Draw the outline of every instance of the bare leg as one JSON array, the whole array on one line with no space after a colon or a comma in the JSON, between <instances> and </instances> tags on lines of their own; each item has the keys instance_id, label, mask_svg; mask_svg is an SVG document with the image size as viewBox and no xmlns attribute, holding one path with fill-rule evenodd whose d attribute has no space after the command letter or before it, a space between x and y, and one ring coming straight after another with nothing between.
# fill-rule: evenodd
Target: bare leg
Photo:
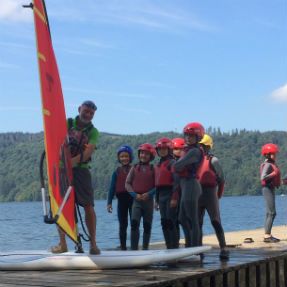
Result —
<instances>
[{"instance_id":1,"label":"bare leg","mask_svg":"<svg viewBox=\"0 0 287 287\"><path fill-rule=\"evenodd\" d=\"M90 253L97 254L101 253L100 252L97 246L96 241L96 214L94 210L93 206L89 205L84 207L85 213L85 220L87 228L89 233L90 239Z\"/></svg>"},{"instance_id":2,"label":"bare leg","mask_svg":"<svg viewBox=\"0 0 287 287\"><path fill-rule=\"evenodd\" d=\"M52 253L60 253L67 252L68 250L66 241L65 234L58 226L57 228L59 235L59 237L60 241L58 245L52 247L51 250Z\"/></svg>"}]
</instances>

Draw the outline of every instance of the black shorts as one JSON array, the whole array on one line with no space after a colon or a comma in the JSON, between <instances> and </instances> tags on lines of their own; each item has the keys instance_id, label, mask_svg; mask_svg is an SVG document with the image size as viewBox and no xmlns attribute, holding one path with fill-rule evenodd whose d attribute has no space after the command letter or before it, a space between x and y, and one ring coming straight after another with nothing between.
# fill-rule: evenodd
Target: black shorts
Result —
<instances>
[{"instance_id":1,"label":"black shorts","mask_svg":"<svg viewBox=\"0 0 287 287\"><path fill-rule=\"evenodd\" d=\"M92 186L91 174L88 168L75 167L74 169L73 167L73 178L75 190L76 201L80 206L84 207L89 205L94 206L94 194Z\"/></svg>"}]
</instances>

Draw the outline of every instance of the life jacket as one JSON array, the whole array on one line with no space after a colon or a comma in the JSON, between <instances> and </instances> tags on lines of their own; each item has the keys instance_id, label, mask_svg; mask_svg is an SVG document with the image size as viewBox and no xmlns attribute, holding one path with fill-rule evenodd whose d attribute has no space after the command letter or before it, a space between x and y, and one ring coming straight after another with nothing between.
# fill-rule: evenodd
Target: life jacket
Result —
<instances>
[{"instance_id":1,"label":"life jacket","mask_svg":"<svg viewBox=\"0 0 287 287\"><path fill-rule=\"evenodd\" d=\"M126 193L127 191L125 187L125 182L128 174L131 168L130 164L129 166L122 166L117 168L116 173L117 174L116 181L115 190L116 194L122 193Z\"/></svg>"},{"instance_id":2,"label":"life jacket","mask_svg":"<svg viewBox=\"0 0 287 287\"><path fill-rule=\"evenodd\" d=\"M281 174L280 170L277 166L276 164L269 162L265 162L261 164L260 169L260 174L261 176L264 167L266 163L269 163L274 171L276 172L276 174L273 178L267 179L265 179L261 180L261 185L264 186L262 187L267 186L271 188L276 188L280 187L281 183Z\"/></svg>"},{"instance_id":3,"label":"life jacket","mask_svg":"<svg viewBox=\"0 0 287 287\"><path fill-rule=\"evenodd\" d=\"M132 185L134 192L141 194L147 193L149 191L153 188L155 187L155 174L153 165L151 164L144 165L140 164L136 164L135 166L134 164L134 177L132 183Z\"/></svg>"},{"instance_id":4,"label":"life jacket","mask_svg":"<svg viewBox=\"0 0 287 287\"><path fill-rule=\"evenodd\" d=\"M212 156L210 155L204 155L201 163L197 171L197 177L200 183L203 187L216 187L218 183L217 182L217 177L215 172L212 167L211 162Z\"/></svg>"},{"instance_id":5,"label":"life jacket","mask_svg":"<svg viewBox=\"0 0 287 287\"><path fill-rule=\"evenodd\" d=\"M180 178L198 178L197 173L197 171L201 164L204 156L204 152L202 148L197 146L197 148L199 148L201 152L201 157L200 161L189 165L184 168L184 169L177 173ZM190 147L191 146L188 146L184 148L183 151L181 158L185 156L189 151L192 148L194 148L194 146Z\"/></svg>"},{"instance_id":6,"label":"life jacket","mask_svg":"<svg viewBox=\"0 0 287 287\"><path fill-rule=\"evenodd\" d=\"M78 155L83 153L89 141L89 134L93 127L92 123L86 128L82 130L77 130L73 125L74 119L72 118L68 118L68 129L69 145L71 156L74 157ZM91 158L90 159L85 162L90 162Z\"/></svg>"},{"instance_id":7,"label":"life jacket","mask_svg":"<svg viewBox=\"0 0 287 287\"><path fill-rule=\"evenodd\" d=\"M171 159L166 159L165 161L158 163L155 167L155 185L156 187L167 186L172 186L173 184L173 176L171 167L172 163Z\"/></svg>"}]
</instances>

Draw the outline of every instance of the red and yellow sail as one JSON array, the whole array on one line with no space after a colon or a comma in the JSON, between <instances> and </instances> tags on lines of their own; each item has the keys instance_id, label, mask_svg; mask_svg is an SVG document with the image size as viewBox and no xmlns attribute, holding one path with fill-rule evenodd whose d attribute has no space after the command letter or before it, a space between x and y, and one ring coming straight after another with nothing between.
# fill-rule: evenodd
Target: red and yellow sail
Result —
<instances>
[{"instance_id":1,"label":"red and yellow sail","mask_svg":"<svg viewBox=\"0 0 287 287\"><path fill-rule=\"evenodd\" d=\"M46 10L44 0L33 0L33 7L37 47L37 54L39 70L41 91L43 120L44 124L44 134L46 157L50 200L52 215L56 215L63 201L66 192L72 181L72 171L70 163L69 153L67 149L67 127L65 110L60 78L54 53ZM77 225L75 219L75 197L73 188L58 218L57 223L66 234L77 243Z\"/></svg>"}]
</instances>

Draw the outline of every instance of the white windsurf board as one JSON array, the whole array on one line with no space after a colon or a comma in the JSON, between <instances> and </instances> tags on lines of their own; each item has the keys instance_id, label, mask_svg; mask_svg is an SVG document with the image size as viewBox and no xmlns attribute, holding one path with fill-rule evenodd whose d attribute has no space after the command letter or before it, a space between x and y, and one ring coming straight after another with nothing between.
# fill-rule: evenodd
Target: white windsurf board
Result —
<instances>
[{"instance_id":1,"label":"white windsurf board","mask_svg":"<svg viewBox=\"0 0 287 287\"><path fill-rule=\"evenodd\" d=\"M85 253L80 253L68 252L60 254L56 254L46 251L19 251L3 253L0 253L0 270L43 270L88 269L107 269L130 268L141 267L163 262L168 262L177 260L207 251L212 248L209 246L199 246L201 247L196 247L173 249L137 251L101 251L101 255L92 255Z\"/></svg>"}]
</instances>

